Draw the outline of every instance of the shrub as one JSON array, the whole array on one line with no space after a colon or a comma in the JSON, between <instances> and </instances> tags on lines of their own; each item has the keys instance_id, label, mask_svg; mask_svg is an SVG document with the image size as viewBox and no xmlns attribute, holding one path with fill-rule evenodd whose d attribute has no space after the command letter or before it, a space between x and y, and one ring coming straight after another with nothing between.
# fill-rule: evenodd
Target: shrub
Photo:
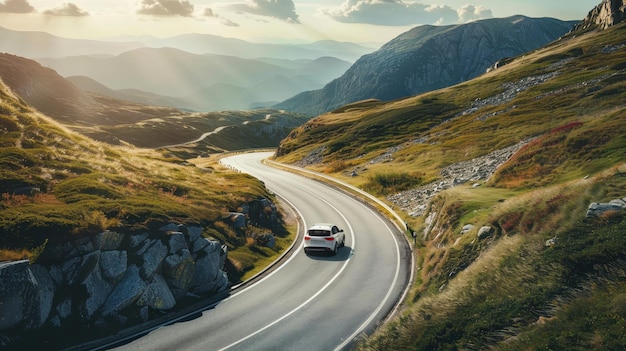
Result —
<instances>
[{"instance_id":1,"label":"shrub","mask_svg":"<svg viewBox=\"0 0 626 351\"><path fill-rule=\"evenodd\" d=\"M368 177L369 182L364 185L365 189L376 193L387 194L403 191L422 184L424 174L420 173L402 173L390 172L388 173L377 173Z\"/></svg>"},{"instance_id":2,"label":"shrub","mask_svg":"<svg viewBox=\"0 0 626 351\"><path fill-rule=\"evenodd\" d=\"M335 160L329 164L325 170L325 172L330 173L335 173L340 172L350 167L351 163L344 160Z\"/></svg>"},{"instance_id":3,"label":"shrub","mask_svg":"<svg viewBox=\"0 0 626 351\"><path fill-rule=\"evenodd\" d=\"M19 125L15 120L8 116L2 114L2 107L0 107L0 130L2 130L5 132L15 132L20 130L21 129Z\"/></svg>"},{"instance_id":4,"label":"shrub","mask_svg":"<svg viewBox=\"0 0 626 351\"><path fill-rule=\"evenodd\" d=\"M62 181L55 187L54 192L59 199L67 203L70 203L82 201L89 199L105 198L106 199L115 199L123 197L113 186L105 183L105 179L99 179L89 175L72 178Z\"/></svg>"}]
</instances>

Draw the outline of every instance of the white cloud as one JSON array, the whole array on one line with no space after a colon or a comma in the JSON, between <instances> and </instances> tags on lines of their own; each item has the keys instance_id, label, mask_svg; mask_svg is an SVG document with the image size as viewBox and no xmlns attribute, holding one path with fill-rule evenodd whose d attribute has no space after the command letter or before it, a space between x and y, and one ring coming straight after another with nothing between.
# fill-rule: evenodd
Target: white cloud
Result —
<instances>
[{"instance_id":1,"label":"white cloud","mask_svg":"<svg viewBox=\"0 0 626 351\"><path fill-rule=\"evenodd\" d=\"M469 4L464 5L464 6L457 10L458 15L460 23L464 23L482 19L494 17L491 10L481 6L477 6Z\"/></svg>"},{"instance_id":2,"label":"white cloud","mask_svg":"<svg viewBox=\"0 0 626 351\"><path fill-rule=\"evenodd\" d=\"M206 17L220 17L210 8L208 7L204 9L204 11L203 15Z\"/></svg>"},{"instance_id":3,"label":"white cloud","mask_svg":"<svg viewBox=\"0 0 626 351\"><path fill-rule=\"evenodd\" d=\"M295 11L295 6L293 0L249 0L244 3L239 3L226 6L230 9L240 12L280 19L288 22L299 23L298 15Z\"/></svg>"},{"instance_id":4,"label":"white cloud","mask_svg":"<svg viewBox=\"0 0 626 351\"><path fill-rule=\"evenodd\" d=\"M455 10L447 5L427 5L419 3L410 2L404 2L401 0L347 0L338 7L322 9L322 13L339 22L352 23L363 23L390 26L400 26L420 24L427 24L442 25L451 24L484 18L489 18L493 17L490 10L482 7L477 7L469 4L464 6L459 10Z\"/></svg>"},{"instance_id":5,"label":"white cloud","mask_svg":"<svg viewBox=\"0 0 626 351\"><path fill-rule=\"evenodd\" d=\"M44 11L43 13L47 15L58 16L88 16L89 13L81 9L76 5L72 3L63 3L63 4L55 8Z\"/></svg>"},{"instance_id":6,"label":"white cloud","mask_svg":"<svg viewBox=\"0 0 626 351\"><path fill-rule=\"evenodd\" d=\"M226 26L233 27L239 27L239 24L230 20L223 18L222 17L221 22L222 24Z\"/></svg>"},{"instance_id":7,"label":"white cloud","mask_svg":"<svg viewBox=\"0 0 626 351\"><path fill-rule=\"evenodd\" d=\"M219 19L222 24L228 26L235 27L239 27L239 24L236 23L228 19L224 18L219 15L212 9L208 7L207 6L204 10L203 15L206 17Z\"/></svg>"},{"instance_id":8,"label":"white cloud","mask_svg":"<svg viewBox=\"0 0 626 351\"><path fill-rule=\"evenodd\" d=\"M194 5L185 0L141 0L137 12L139 14L158 16L172 16L191 17L194 10Z\"/></svg>"},{"instance_id":9,"label":"white cloud","mask_svg":"<svg viewBox=\"0 0 626 351\"><path fill-rule=\"evenodd\" d=\"M30 13L35 11L34 7L29 4L27 0L7 0L3 2L5 3L0 3L0 12L11 13Z\"/></svg>"}]
</instances>

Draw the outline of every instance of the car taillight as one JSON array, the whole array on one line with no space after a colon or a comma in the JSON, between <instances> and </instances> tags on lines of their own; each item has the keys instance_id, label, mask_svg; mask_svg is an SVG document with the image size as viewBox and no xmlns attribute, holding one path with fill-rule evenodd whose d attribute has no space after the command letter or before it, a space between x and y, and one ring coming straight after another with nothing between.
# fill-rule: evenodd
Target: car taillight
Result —
<instances>
[{"instance_id":1,"label":"car taillight","mask_svg":"<svg viewBox=\"0 0 626 351\"><path fill-rule=\"evenodd\" d=\"M329 241L333 241L334 239L334 237L326 237L325 240Z\"/></svg>"},{"instance_id":2,"label":"car taillight","mask_svg":"<svg viewBox=\"0 0 626 351\"><path fill-rule=\"evenodd\" d=\"M312 239L308 236L306 236L305 235L304 240L310 240Z\"/></svg>"}]
</instances>

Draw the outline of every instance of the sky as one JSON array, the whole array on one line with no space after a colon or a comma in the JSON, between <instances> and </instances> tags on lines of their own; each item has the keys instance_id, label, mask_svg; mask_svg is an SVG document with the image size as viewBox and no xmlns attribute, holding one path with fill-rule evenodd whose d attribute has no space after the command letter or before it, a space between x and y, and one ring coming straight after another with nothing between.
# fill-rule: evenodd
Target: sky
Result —
<instances>
[{"instance_id":1,"label":"sky","mask_svg":"<svg viewBox=\"0 0 626 351\"><path fill-rule=\"evenodd\" d=\"M307 43L324 39L361 43L384 43L412 28L421 25L445 25L465 23L479 19L500 18L521 14L530 17L551 17L563 20L580 20L603 0L471 0L435 0L431 1L393 0L75 0L71 1L53 0L0 0L0 27L22 31L41 31L68 38L95 39L110 39L128 35L166 37L191 33L211 34L261 43Z\"/></svg>"}]
</instances>

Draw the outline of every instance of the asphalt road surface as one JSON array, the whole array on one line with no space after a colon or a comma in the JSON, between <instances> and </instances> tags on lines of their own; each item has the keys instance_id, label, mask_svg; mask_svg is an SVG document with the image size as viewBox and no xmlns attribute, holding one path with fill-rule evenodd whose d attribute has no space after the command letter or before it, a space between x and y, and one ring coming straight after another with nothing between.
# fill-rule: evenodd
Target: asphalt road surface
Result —
<instances>
[{"instance_id":1,"label":"asphalt road surface","mask_svg":"<svg viewBox=\"0 0 626 351\"><path fill-rule=\"evenodd\" d=\"M273 350L347 350L362 336L373 331L393 310L403 294L410 278L411 254L407 244L397 228L365 204L325 184L262 164L261 160L273 155L267 152L242 154L223 159L223 163L250 174L263 181L270 190L279 195L297 209L306 227L316 222L330 222L336 224L346 232L346 244L336 256L320 255L305 255L300 241L295 244L295 251L282 265L253 284L237 290L213 307L184 320L154 330L133 341L115 348L121 350Z\"/></svg>"}]
</instances>

